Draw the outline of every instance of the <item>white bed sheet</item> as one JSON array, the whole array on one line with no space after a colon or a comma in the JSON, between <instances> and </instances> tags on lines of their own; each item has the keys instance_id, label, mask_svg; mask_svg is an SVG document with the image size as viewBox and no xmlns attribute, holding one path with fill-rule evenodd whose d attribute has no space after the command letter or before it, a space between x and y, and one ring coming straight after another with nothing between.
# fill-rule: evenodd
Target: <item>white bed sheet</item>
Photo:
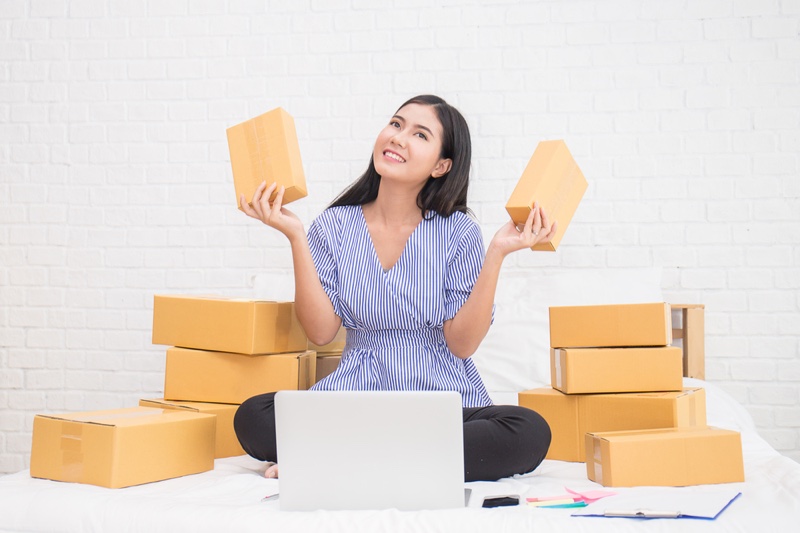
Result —
<instances>
[{"instance_id":1,"label":"white bed sheet","mask_svg":"<svg viewBox=\"0 0 800 533\"><path fill-rule=\"evenodd\" d=\"M662 519L643 521L639 519L572 517L570 509L539 509L523 507L488 509L479 508L483 496L517 492L527 497L563 494L565 487L578 491L604 488L587 479L584 464L546 460L534 473L494 482L471 483L473 497L468 508L442 511L400 512L395 510L375 511L322 511L306 513L280 512L278 501L260 502L264 496L278 491L279 481L262 478L263 465L247 456L217 460L213 471L166 481L122 489L112 489L34 479L25 471L0 478L0 532L174 532L178 531L209 532L331 531L354 532L400 531L410 532L457 531L464 532L567 531L571 533L616 531L659 532L669 531L744 532L792 531L800 518L800 465L780 455L757 435L751 417L728 395L711 383L687 379L687 385L706 387L709 424L742 432L746 482L723 485L741 491L742 495L715 521ZM494 400L515 403L516 393L497 393ZM712 485L671 489L683 491L709 491L720 487ZM607 489L646 492L653 488Z\"/></svg>"}]
</instances>

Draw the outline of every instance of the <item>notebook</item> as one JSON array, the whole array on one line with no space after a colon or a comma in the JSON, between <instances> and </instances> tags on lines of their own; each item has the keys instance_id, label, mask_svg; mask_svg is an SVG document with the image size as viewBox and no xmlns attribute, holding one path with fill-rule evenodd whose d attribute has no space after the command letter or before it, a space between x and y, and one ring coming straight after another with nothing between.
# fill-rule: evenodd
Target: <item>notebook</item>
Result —
<instances>
[{"instance_id":1,"label":"notebook","mask_svg":"<svg viewBox=\"0 0 800 533\"><path fill-rule=\"evenodd\" d=\"M437 391L394 392L384 391L281 391L276 394L275 407L279 476L280 510L302 511L321 510L371 510L395 508L401 510L443 509L465 507L462 407L460 393Z\"/></svg>"}]
</instances>

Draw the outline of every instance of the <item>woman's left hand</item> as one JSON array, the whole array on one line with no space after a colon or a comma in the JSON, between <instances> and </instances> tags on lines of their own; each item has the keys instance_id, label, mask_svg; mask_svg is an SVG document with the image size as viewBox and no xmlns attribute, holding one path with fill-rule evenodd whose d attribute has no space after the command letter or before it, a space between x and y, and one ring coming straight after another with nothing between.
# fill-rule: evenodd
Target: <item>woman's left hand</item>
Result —
<instances>
[{"instance_id":1,"label":"woman's left hand","mask_svg":"<svg viewBox=\"0 0 800 533\"><path fill-rule=\"evenodd\" d=\"M535 202L533 207L524 225L520 230L511 220L497 231L488 248L497 250L504 256L512 252L526 248L530 248L537 244L550 242L557 231L557 222L551 224L545 211Z\"/></svg>"}]
</instances>

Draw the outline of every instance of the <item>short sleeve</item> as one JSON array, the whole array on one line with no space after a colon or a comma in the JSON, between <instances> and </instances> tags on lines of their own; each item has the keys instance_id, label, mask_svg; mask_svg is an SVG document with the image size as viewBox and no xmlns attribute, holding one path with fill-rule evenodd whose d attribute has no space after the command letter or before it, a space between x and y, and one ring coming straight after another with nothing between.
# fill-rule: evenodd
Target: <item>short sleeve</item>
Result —
<instances>
[{"instance_id":1,"label":"short sleeve","mask_svg":"<svg viewBox=\"0 0 800 533\"><path fill-rule=\"evenodd\" d=\"M339 296L339 282L337 268L336 256L333 250L333 244L329 235L336 233L327 228L321 217L314 220L309 229L307 237L313 262L323 288L332 303L335 313L341 317L341 306Z\"/></svg>"},{"instance_id":2,"label":"short sleeve","mask_svg":"<svg viewBox=\"0 0 800 533\"><path fill-rule=\"evenodd\" d=\"M444 321L452 319L469 297L482 268L484 257L483 241L479 226L471 222L458 239L455 245L454 251L448 262L444 285L445 309ZM494 318L494 305L492 311L492 322Z\"/></svg>"}]
</instances>

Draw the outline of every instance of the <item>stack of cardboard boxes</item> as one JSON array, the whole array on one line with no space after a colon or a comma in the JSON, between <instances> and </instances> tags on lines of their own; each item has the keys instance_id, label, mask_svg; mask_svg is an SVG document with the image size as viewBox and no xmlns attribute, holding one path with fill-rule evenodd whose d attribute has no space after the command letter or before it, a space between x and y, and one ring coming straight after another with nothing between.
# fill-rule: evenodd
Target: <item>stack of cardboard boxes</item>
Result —
<instances>
[{"instance_id":1,"label":"stack of cardboard boxes","mask_svg":"<svg viewBox=\"0 0 800 533\"><path fill-rule=\"evenodd\" d=\"M519 393L519 404L539 412L548 422L552 431L552 442L547 458L568 461L587 462L587 477L606 486L679 485L741 481L743 477L740 435L736 432L706 427L705 392L702 388L682 388L683 354L681 348L672 346L672 323L669 303L550 307L551 369L551 388L542 388Z\"/></svg>"},{"instance_id":2,"label":"stack of cardboard boxes","mask_svg":"<svg viewBox=\"0 0 800 533\"><path fill-rule=\"evenodd\" d=\"M233 404L241 404L244 400L261 393L280 390L302 390L313 386L316 368L315 352L307 349L307 338L295 314L293 303L205 297L167 296L155 296L154 308L153 343L174 346L167 351L164 393L165 399Z\"/></svg>"},{"instance_id":3,"label":"stack of cardboard boxes","mask_svg":"<svg viewBox=\"0 0 800 533\"><path fill-rule=\"evenodd\" d=\"M31 476L117 488L211 470L214 459L243 453L233 432L232 418L239 404L250 396L282 389L306 389L315 382L316 358L295 316L292 303L163 296L155 296L153 343L175 346L167 351L165 398L140 401L140 406L126 409L57 415L37 415L34 420L31 466ZM277 108L227 129L237 206L242 195L249 204L262 181L285 187L283 205L307 196L305 180L294 120L284 109Z\"/></svg>"},{"instance_id":4,"label":"stack of cardboard boxes","mask_svg":"<svg viewBox=\"0 0 800 533\"><path fill-rule=\"evenodd\" d=\"M304 390L314 384L316 352L307 350L307 339L295 315L293 303L205 297L156 296L154 303L153 343L174 346L167 350L164 391L164 398L140 401L140 405L176 409L188 409L217 415L216 458L244 454L233 431L233 417L239 405L248 398L262 393L283 390Z\"/></svg>"},{"instance_id":5,"label":"stack of cardboard boxes","mask_svg":"<svg viewBox=\"0 0 800 533\"><path fill-rule=\"evenodd\" d=\"M316 353L307 349L308 341L295 315L293 303L185 296L155 296L152 342L173 346L167 350L164 398L140 400L139 407L62 415L37 415L34 420L31 476L118 488L212 470L214 459L243 454L233 429L233 416L240 403L252 396L271 391L307 389L315 382Z\"/></svg>"}]
</instances>

